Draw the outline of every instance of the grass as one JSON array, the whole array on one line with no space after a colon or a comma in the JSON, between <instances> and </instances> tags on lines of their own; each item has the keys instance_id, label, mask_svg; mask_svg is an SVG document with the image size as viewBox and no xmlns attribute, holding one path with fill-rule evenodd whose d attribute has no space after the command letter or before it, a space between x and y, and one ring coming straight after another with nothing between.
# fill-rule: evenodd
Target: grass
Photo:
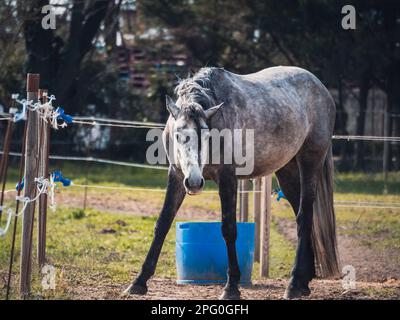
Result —
<instances>
[{"instance_id":1,"label":"grass","mask_svg":"<svg viewBox=\"0 0 400 320\"><path fill-rule=\"evenodd\" d=\"M49 258L49 263L55 266L59 273L63 273L63 278L67 285L74 285L89 275L108 280L113 283L129 282L132 277L132 270L138 271L145 256L151 240L155 221L155 217L144 217L102 212L91 210L84 211L77 209L60 208L53 214L49 214L47 244L47 254ZM164 245L157 270L157 274L162 277L171 277L175 275L174 256L174 230L171 230ZM0 260L3 266L8 257L10 239L9 236L0 243ZM37 277L35 278L34 295L42 294ZM20 234L18 237L16 257L19 257L19 244ZM65 292L58 291L54 295L65 297ZM16 261L14 270L18 270L18 261ZM37 275L39 270L34 270L32 274ZM62 286L58 289L63 291ZM35 253L33 259L37 258ZM15 284L18 279L14 279Z\"/></svg>"},{"instance_id":2,"label":"grass","mask_svg":"<svg viewBox=\"0 0 400 320\"><path fill-rule=\"evenodd\" d=\"M361 243L369 247L373 247L377 249L396 249L400 250L400 209L393 210L389 209L359 208L340 208L336 208L336 218L338 233L344 235L349 235L360 240ZM274 204L273 214L278 218L293 219L293 212L288 204Z\"/></svg>"},{"instance_id":3,"label":"grass","mask_svg":"<svg viewBox=\"0 0 400 320\"><path fill-rule=\"evenodd\" d=\"M387 182L385 188L385 183L384 178L382 173L336 173L335 179L336 189L336 193L345 193L354 194L354 193L365 196L366 195L382 195L384 192L389 195L396 195L398 201L400 194L400 171L389 173Z\"/></svg>"},{"instance_id":4,"label":"grass","mask_svg":"<svg viewBox=\"0 0 400 320\"><path fill-rule=\"evenodd\" d=\"M97 286L105 283L128 284L139 270L149 247L156 217L145 216L139 211L134 215L123 213L117 209L107 210L92 207L84 211L68 203L60 203L55 213L49 213L48 226L47 253L51 264L55 266L57 271L57 287L55 291L41 289L41 278L34 262L33 267L33 288L34 298L73 298L70 289L79 285ZM366 245L379 247L400 249L400 210L391 209L337 208L339 232L357 237ZM399 202L400 188L400 172L389 174L388 194L382 194L384 184L382 175L336 174L336 200ZM88 183L101 185L158 188L165 189L166 171L92 164L89 169ZM271 246L270 277L279 278L288 276L294 259L294 246L277 231L277 226L273 223L271 233ZM133 200L145 204L146 211L153 207L158 211L162 204L163 192L152 193L145 191L132 192L123 190L112 193L104 190L89 189L89 197L103 198L110 197L117 203ZM156 277L176 278L175 261L175 231L173 226L166 239L157 268ZM196 211L196 209L219 211L219 200L216 194L206 193L199 197L190 197L185 200L183 209ZM85 174L86 166L67 163L59 167L57 162L53 162L51 168L61 169L64 175L78 184L86 183ZM0 299L4 298L5 290L2 283L5 276L9 257L10 233L4 239L0 238ZM273 202L273 214L281 218L293 218L293 213L285 201ZM13 283L13 297L16 298L20 237L18 233L16 248ZM59 188L58 192L71 198L82 198L82 188ZM8 188L13 188L17 179L17 172L15 168L10 168ZM255 262L252 279L259 279L259 264ZM215 189L215 185L211 183L206 186L210 190ZM34 251L33 258L37 258Z\"/></svg>"},{"instance_id":5,"label":"grass","mask_svg":"<svg viewBox=\"0 0 400 320\"><path fill-rule=\"evenodd\" d=\"M56 298L73 298L68 291L68 287L80 284L91 279L96 283L104 281L108 283L128 284L141 266L152 238L156 217L145 217L103 212L92 210L68 209L58 209L55 214L50 214L48 222L47 253L50 264L57 269L57 286L55 291L42 290L40 284L39 271L34 263L33 278L33 297ZM271 277L276 278L288 276L294 257L294 249L274 228L271 233ZM157 277L176 278L175 257L175 223L165 241L156 272ZM10 234L0 244L0 257L1 265L4 266L8 258ZM256 262L253 273L253 279L259 279L259 266ZM18 234L16 247L17 251L15 257L19 256L19 244L20 234ZM18 280L16 272L13 281L15 290ZM3 288L0 292L0 299L4 298L5 293ZM19 269L18 261L15 262L14 271ZM5 270L1 270L1 274L5 276ZM37 255L33 252L34 261Z\"/></svg>"}]
</instances>

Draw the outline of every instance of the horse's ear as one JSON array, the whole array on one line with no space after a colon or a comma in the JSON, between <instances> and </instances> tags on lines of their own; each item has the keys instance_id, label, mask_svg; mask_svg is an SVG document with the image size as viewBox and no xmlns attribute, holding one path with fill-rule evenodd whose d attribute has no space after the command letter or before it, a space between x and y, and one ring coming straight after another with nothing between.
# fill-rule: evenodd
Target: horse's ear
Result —
<instances>
[{"instance_id":1,"label":"horse's ear","mask_svg":"<svg viewBox=\"0 0 400 320\"><path fill-rule=\"evenodd\" d=\"M166 105L167 109L174 118L174 119L178 119L177 118L179 114L180 110L173 100L170 96L166 95Z\"/></svg>"},{"instance_id":2,"label":"horse's ear","mask_svg":"<svg viewBox=\"0 0 400 320\"><path fill-rule=\"evenodd\" d=\"M206 118L209 119L214 116L223 104L223 101L222 103L209 109L205 111Z\"/></svg>"}]
</instances>

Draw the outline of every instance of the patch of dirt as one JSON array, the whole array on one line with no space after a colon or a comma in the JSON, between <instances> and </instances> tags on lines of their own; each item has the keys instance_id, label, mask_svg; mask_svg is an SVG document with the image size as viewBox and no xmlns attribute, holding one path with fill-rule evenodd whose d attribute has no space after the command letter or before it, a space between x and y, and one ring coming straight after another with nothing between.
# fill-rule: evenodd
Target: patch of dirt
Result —
<instances>
[{"instance_id":1,"label":"patch of dirt","mask_svg":"<svg viewBox=\"0 0 400 320\"><path fill-rule=\"evenodd\" d=\"M87 287L78 285L68 289L68 295L74 296L74 299L113 299L136 300L190 300L205 299L209 300L218 299L223 289L223 285L178 285L173 279L166 279L154 278L149 281L148 293L143 296L133 295L129 295L122 293L128 285L104 285L100 286L96 285ZM365 282L357 283L356 290L345 291L342 287L340 281L326 280L313 280L311 286L312 294L308 297L302 299L311 300L331 299L338 300L383 299L400 299L400 281L394 281L383 284L379 283L371 283ZM253 281L253 286L241 287L241 298L247 300L260 300L283 299L283 295L287 284L287 280L279 279L265 280Z\"/></svg>"},{"instance_id":2,"label":"patch of dirt","mask_svg":"<svg viewBox=\"0 0 400 320\"><path fill-rule=\"evenodd\" d=\"M400 261L399 256L400 254L398 250L386 248L386 249L370 247L361 244L359 240L351 236L345 235L341 235L339 231L338 240L338 249L340 258L341 266L352 265L356 271L356 279L363 281L375 281L382 282L394 279L400 279ZM279 217L272 217L277 224L279 232L284 235L287 239L295 245L297 245L296 224L294 219L277 218Z\"/></svg>"},{"instance_id":3,"label":"patch of dirt","mask_svg":"<svg viewBox=\"0 0 400 320\"><path fill-rule=\"evenodd\" d=\"M118 191L110 190L103 194L99 192L90 195L87 199L87 207L89 207L101 211L107 211L117 213L124 213L133 215L148 216L158 216L162 207L162 203L150 200L146 201L138 200L132 197L121 196ZM178 217L190 219L208 220L219 221L221 217L219 212L213 210L205 209L201 207L192 207L184 203L178 213ZM56 196L57 202L61 204L68 204L69 207L82 207L83 201L83 195L81 197L64 192L59 192Z\"/></svg>"},{"instance_id":4,"label":"patch of dirt","mask_svg":"<svg viewBox=\"0 0 400 320\"><path fill-rule=\"evenodd\" d=\"M148 201L139 200L125 194L121 195L117 190L107 190L107 192L96 191L96 193L88 194L86 207L101 211L107 211L111 213L119 213L143 216L158 216L161 210L162 202L155 200L160 198L151 199L150 196ZM183 204L178 213L178 217L207 221L219 221L221 218L219 211L211 210L196 206L194 207L184 203ZM55 198L58 205L63 205L72 208L82 208L84 196L83 192L77 196L77 193L62 192L56 189L56 193ZM15 199L15 195L13 193L5 194L5 200L8 201ZM117 223L123 226L124 221L121 221Z\"/></svg>"}]
</instances>

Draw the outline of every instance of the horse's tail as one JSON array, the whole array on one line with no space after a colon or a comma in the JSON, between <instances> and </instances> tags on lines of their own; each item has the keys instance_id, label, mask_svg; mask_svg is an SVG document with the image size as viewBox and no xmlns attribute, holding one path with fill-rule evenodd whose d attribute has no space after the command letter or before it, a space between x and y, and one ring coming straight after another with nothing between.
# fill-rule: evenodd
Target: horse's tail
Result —
<instances>
[{"instance_id":1,"label":"horse's tail","mask_svg":"<svg viewBox=\"0 0 400 320\"><path fill-rule=\"evenodd\" d=\"M334 171L332 153L332 148L330 147L328 151L320 174L318 179L318 183L316 199L314 203L314 207L313 230L312 234L314 251L317 264L317 268L321 277L334 277L339 276L339 263L337 247L335 216L333 198L333 177Z\"/></svg>"}]
</instances>

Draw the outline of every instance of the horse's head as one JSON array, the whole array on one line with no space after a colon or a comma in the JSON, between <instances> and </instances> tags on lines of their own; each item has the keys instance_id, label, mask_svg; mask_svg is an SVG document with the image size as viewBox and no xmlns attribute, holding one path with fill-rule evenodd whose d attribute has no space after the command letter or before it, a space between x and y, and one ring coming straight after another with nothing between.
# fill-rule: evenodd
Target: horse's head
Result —
<instances>
[{"instance_id":1,"label":"horse's head","mask_svg":"<svg viewBox=\"0 0 400 320\"><path fill-rule=\"evenodd\" d=\"M187 193L191 195L200 193L204 186L204 180L202 173L206 160L208 152L208 145L209 129L207 125L207 120L211 118L219 109L222 104L208 109L204 111L200 104L193 102L186 102L178 100L176 104L169 96L166 96L166 105L169 112L173 119L172 129L170 133L174 146L174 162L177 167L181 169L184 175L183 183Z\"/></svg>"}]
</instances>

